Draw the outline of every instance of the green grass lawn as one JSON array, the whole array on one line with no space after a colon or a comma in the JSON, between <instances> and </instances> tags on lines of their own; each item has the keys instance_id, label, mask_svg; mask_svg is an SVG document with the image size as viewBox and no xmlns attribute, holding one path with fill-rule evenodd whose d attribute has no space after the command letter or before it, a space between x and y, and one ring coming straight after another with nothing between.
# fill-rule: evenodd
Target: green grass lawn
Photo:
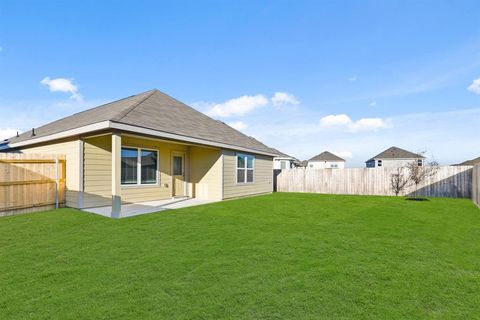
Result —
<instances>
[{"instance_id":1,"label":"green grass lawn","mask_svg":"<svg viewBox=\"0 0 480 320\"><path fill-rule=\"evenodd\" d=\"M0 218L0 319L251 319L309 319L334 318L353 319L448 318L471 319L480 317L480 211L468 200L442 199L420 202L391 197L338 196L277 193L273 194L116 220L68 209Z\"/></svg>"}]
</instances>

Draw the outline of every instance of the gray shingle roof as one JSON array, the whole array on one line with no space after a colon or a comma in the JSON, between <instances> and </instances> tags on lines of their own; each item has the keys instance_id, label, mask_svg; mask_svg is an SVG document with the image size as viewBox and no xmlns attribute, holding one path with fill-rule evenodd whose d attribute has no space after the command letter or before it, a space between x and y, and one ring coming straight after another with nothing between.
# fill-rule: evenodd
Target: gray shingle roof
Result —
<instances>
[{"instance_id":1,"label":"gray shingle roof","mask_svg":"<svg viewBox=\"0 0 480 320\"><path fill-rule=\"evenodd\" d=\"M414 153L397 147L390 147L390 148L382 152L376 156L368 160L367 162L372 160L379 159L424 159L425 157L419 154Z\"/></svg>"},{"instance_id":2,"label":"gray shingle roof","mask_svg":"<svg viewBox=\"0 0 480 320\"><path fill-rule=\"evenodd\" d=\"M337 156L330 152L326 151L323 152L315 156L308 160L309 161L313 162L316 161L341 161L345 162L345 160L344 159Z\"/></svg>"},{"instance_id":3,"label":"gray shingle roof","mask_svg":"<svg viewBox=\"0 0 480 320\"><path fill-rule=\"evenodd\" d=\"M155 89L99 106L50 123L35 129L35 137L31 136L31 131L26 132L17 137L9 138L8 143L15 143L46 136L104 121L110 121L190 137L251 149L267 153L275 153L272 149L257 140L238 131L220 121L215 120L158 90Z\"/></svg>"},{"instance_id":4,"label":"gray shingle roof","mask_svg":"<svg viewBox=\"0 0 480 320\"><path fill-rule=\"evenodd\" d=\"M297 160L296 158L282 152L277 149L273 148L270 148L274 151L273 152L277 154L277 157L287 158L291 158Z\"/></svg>"},{"instance_id":5,"label":"gray shingle roof","mask_svg":"<svg viewBox=\"0 0 480 320\"><path fill-rule=\"evenodd\" d=\"M470 165L474 166L475 165L480 164L480 157L473 159L462 162L463 163L456 164L456 166L465 166Z\"/></svg>"}]
</instances>

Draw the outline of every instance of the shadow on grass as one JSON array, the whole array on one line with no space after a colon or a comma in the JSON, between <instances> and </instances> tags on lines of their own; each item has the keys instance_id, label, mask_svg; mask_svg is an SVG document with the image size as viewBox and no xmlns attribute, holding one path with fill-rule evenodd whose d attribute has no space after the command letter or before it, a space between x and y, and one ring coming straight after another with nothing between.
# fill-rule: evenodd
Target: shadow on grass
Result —
<instances>
[{"instance_id":1,"label":"shadow on grass","mask_svg":"<svg viewBox=\"0 0 480 320\"><path fill-rule=\"evenodd\" d=\"M405 200L410 201L430 201L430 199L422 197L406 197Z\"/></svg>"}]
</instances>

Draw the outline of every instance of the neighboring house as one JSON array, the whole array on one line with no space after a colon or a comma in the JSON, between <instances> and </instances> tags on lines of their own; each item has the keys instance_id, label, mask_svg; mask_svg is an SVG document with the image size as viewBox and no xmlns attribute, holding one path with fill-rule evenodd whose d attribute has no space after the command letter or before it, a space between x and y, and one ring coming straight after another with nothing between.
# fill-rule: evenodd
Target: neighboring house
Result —
<instances>
[{"instance_id":1,"label":"neighboring house","mask_svg":"<svg viewBox=\"0 0 480 320\"><path fill-rule=\"evenodd\" d=\"M75 208L86 208L111 206L112 217L120 217L122 204L159 200L175 197L194 197L205 199L219 200L273 192L272 174L274 151L256 140L243 134L223 123L215 120L157 90L151 90L69 116L4 141L0 145L1 151L35 154L66 154L66 205Z\"/></svg>"},{"instance_id":2,"label":"neighboring house","mask_svg":"<svg viewBox=\"0 0 480 320\"><path fill-rule=\"evenodd\" d=\"M280 151L276 149L272 148L273 151L277 153L277 155L273 160L273 169L289 169L297 167L299 164L299 160Z\"/></svg>"},{"instance_id":3,"label":"neighboring house","mask_svg":"<svg viewBox=\"0 0 480 320\"><path fill-rule=\"evenodd\" d=\"M299 167L303 167L304 168L308 167L308 161L306 160L302 160L301 162L300 160Z\"/></svg>"},{"instance_id":4,"label":"neighboring house","mask_svg":"<svg viewBox=\"0 0 480 320\"><path fill-rule=\"evenodd\" d=\"M320 169L337 168L344 168L345 166L345 160L337 156L330 152L326 151L325 151L321 153L308 160L308 168Z\"/></svg>"},{"instance_id":5,"label":"neighboring house","mask_svg":"<svg viewBox=\"0 0 480 320\"><path fill-rule=\"evenodd\" d=\"M455 164L455 166L474 166L480 164L480 157L470 160L468 160L458 164Z\"/></svg>"},{"instance_id":6,"label":"neighboring house","mask_svg":"<svg viewBox=\"0 0 480 320\"><path fill-rule=\"evenodd\" d=\"M410 163L415 162L419 166L425 165L425 157L419 154L414 153L397 147L391 147L365 162L367 168L384 167L403 167Z\"/></svg>"}]
</instances>

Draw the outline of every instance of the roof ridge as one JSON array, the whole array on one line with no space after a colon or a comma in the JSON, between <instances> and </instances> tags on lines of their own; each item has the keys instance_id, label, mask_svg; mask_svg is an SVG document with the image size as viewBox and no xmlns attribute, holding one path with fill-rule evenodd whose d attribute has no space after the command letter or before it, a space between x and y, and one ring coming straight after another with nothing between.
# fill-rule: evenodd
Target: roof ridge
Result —
<instances>
[{"instance_id":1,"label":"roof ridge","mask_svg":"<svg viewBox=\"0 0 480 320\"><path fill-rule=\"evenodd\" d=\"M319 157L326 156L330 158L326 160L324 159L321 160L323 161L342 161L346 162L346 160L331 152L327 150L324 151L310 158L308 161L316 161L320 160L315 158L321 158Z\"/></svg>"},{"instance_id":2,"label":"roof ridge","mask_svg":"<svg viewBox=\"0 0 480 320\"><path fill-rule=\"evenodd\" d=\"M418 153L414 152L395 146L391 146L378 154L375 156L366 161L367 162L377 159L385 158L385 156L384 154L392 150L393 149L397 151L403 152L409 155L409 157L401 158L403 157L395 157L392 159L402 159L417 158L421 158L425 159L426 157Z\"/></svg>"},{"instance_id":3,"label":"roof ridge","mask_svg":"<svg viewBox=\"0 0 480 320\"><path fill-rule=\"evenodd\" d=\"M144 91L143 93L141 93L133 95L119 99L104 103L95 107L94 107L84 110L74 113L68 116L67 117L68 117L83 113L100 108L110 104L116 103L121 101L129 99L139 95L145 93ZM55 121L64 119L65 117L63 118L62 118L52 121L53 122ZM149 91L145 91L147 92ZM48 122L47 124L49 124Z\"/></svg>"},{"instance_id":4,"label":"roof ridge","mask_svg":"<svg viewBox=\"0 0 480 320\"><path fill-rule=\"evenodd\" d=\"M151 97L158 91L157 89L153 89L147 96L139 101L133 104L124 111L121 113L116 117L111 120L113 121L120 121L125 117L132 111L141 104Z\"/></svg>"},{"instance_id":5,"label":"roof ridge","mask_svg":"<svg viewBox=\"0 0 480 320\"><path fill-rule=\"evenodd\" d=\"M245 137L249 139L252 139L258 143L269 149L271 149L271 148L258 140L254 138L239 130L232 127L221 120L215 119L207 115L202 112L183 102L158 89L154 89L156 93L157 92L163 95L169 99L177 103L182 105L195 112L202 116L203 118L212 120L216 121L229 128L237 132Z\"/></svg>"}]
</instances>

